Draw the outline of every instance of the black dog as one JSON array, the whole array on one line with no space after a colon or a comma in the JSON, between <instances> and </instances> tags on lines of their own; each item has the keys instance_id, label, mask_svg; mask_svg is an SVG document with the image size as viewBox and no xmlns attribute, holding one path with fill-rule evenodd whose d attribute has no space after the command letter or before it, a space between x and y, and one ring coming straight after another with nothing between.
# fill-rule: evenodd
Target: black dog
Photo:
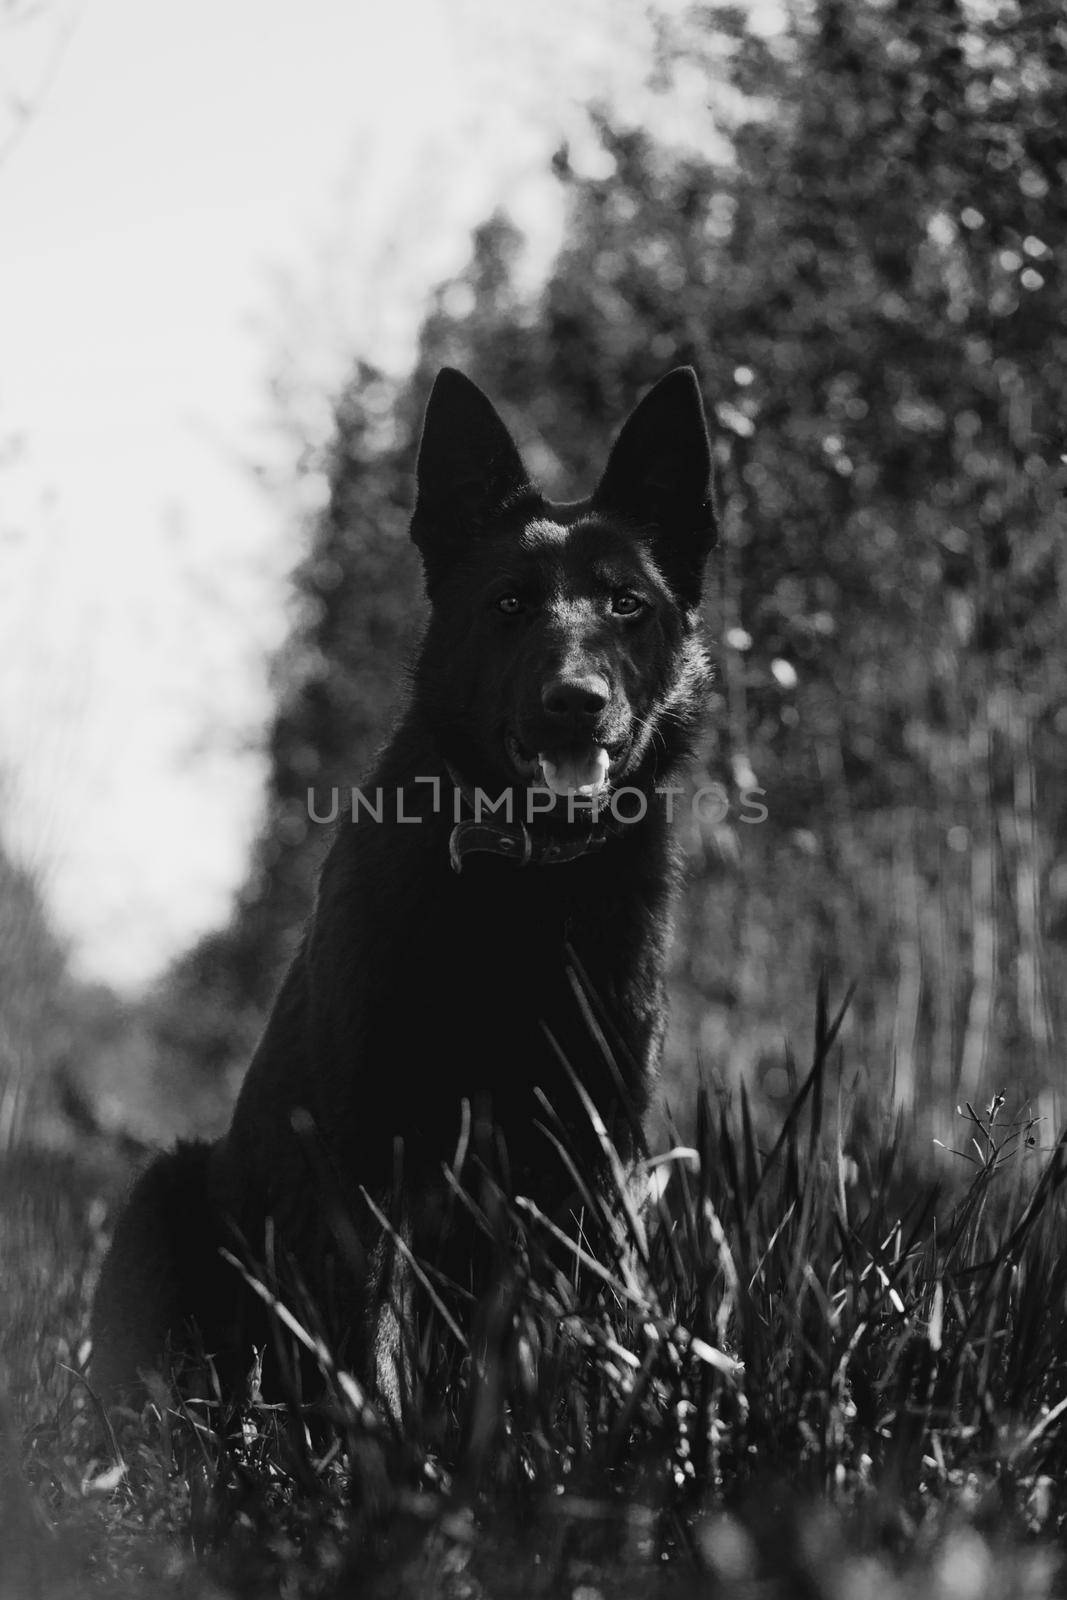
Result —
<instances>
[{"instance_id":1,"label":"black dog","mask_svg":"<svg viewBox=\"0 0 1067 1600\"><path fill-rule=\"evenodd\" d=\"M155 1162L133 1193L103 1271L94 1312L94 1380L112 1398L198 1322L206 1347L238 1370L263 1330L220 1247L240 1239L252 1260L290 1260L330 1328L348 1335L347 1359L372 1374L377 1300L383 1295L381 1234L360 1194L361 1187L397 1217L416 1255L435 1252L443 1209L443 1166L476 1145L510 1187L556 1217L566 1216L574 1184L541 1130L547 1099L587 1180L605 1174L603 1145L571 1076L592 1100L622 1158L632 1155L664 1031L663 976L673 878L666 791L687 751L707 672L697 624L703 569L714 535L706 422L694 373L678 368L648 393L621 430L595 494L578 504L550 504L530 483L513 441L486 396L459 372L440 372L425 417L412 536L422 556L432 613L417 660L410 704L369 785L356 792L322 871L317 908L240 1092L229 1133L215 1146L185 1146ZM575 965L603 1011L596 1031L576 994ZM357 1219L346 1242L340 1216Z\"/></svg>"}]
</instances>

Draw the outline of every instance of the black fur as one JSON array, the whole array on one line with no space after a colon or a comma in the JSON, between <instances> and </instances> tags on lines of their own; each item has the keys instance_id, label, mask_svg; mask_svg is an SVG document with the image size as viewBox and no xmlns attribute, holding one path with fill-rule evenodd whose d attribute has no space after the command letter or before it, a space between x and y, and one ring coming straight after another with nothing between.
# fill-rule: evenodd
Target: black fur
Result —
<instances>
[{"instance_id":1,"label":"black fur","mask_svg":"<svg viewBox=\"0 0 1067 1600\"><path fill-rule=\"evenodd\" d=\"M621 431L595 494L578 504L550 504L532 486L508 432L483 393L449 368L436 380L424 426L412 536L422 556L432 608L408 709L364 793L385 796L383 821L342 822L322 874L316 911L244 1082L228 1133L217 1146L160 1157L134 1192L103 1273L94 1315L94 1375L107 1397L128 1384L193 1317L236 1372L261 1327L234 1271L223 1277L209 1259L233 1224L257 1261L270 1243L292 1260L329 1323L348 1332L351 1359L369 1370L382 1250L358 1191L395 1198L416 1252L434 1253L444 1190L440 1170L455 1157L466 1107L481 1151L544 1210L564 1216L572 1193L566 1171L535 1124L544 1117L535 1089L548 1097L592 1181L604 1166L601 1146L546 1028L595 1102L623 1158L634 1153L633 1125L567 976L572 948L609 1017L630 1108L644 1111L664 1029L663 973L674 875L662 787L677 773L700 710L706 670L696 619L704 561L714 538L706 428L697 384L690 369L675 370L646 396ZM475 852L452 864L454 781L496 797L510 789L521 809L538 752L564 759L603 748L612 786L638 790L648 806L642 821L610 823L593 849L558 862L523 866L499 852ZM560 800L528 828L533 844L572 842L587 825Z\"/></svg>"}]
</instances>

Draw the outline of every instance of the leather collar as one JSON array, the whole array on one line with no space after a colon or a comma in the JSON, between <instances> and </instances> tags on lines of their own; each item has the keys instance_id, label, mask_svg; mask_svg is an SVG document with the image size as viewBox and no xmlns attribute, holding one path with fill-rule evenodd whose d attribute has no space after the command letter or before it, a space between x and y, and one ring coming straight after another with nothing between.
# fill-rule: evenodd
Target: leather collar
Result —
<instances>
[{"instance_id":1,"label":"leather collar","mask_svg":"<svg viewBox=\"0 0 1067 1600\"><path fill-rule=\"evenodd\" d=\"M461 873L464 858L475 853L491 853L511 859L520 866L562 864L602 848L609 836L609 816L591 814L587 822L578 820L564 832L552 832L535 828L520 819L512 822L484 819L479 814L473 788L448 764L448 775L471 815L455 822L449 837L449 856L453 872Z\"/></svg>"}]
</instances>

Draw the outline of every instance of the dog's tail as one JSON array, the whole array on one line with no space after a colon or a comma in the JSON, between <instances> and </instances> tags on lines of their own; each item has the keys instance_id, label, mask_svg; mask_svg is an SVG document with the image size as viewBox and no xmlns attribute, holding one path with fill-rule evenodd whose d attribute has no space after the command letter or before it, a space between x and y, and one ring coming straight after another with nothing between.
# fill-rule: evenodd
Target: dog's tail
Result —
<instances>
[{"instance_id":1,"label":"dog's tail","mask_svg":"<svg viewBox=\"0 0 1067 1600\"><path fill-rule=\"evenodd\" d=\"M167 1359L196 1354L198 1337L206 1350L223 1335L230 1288L218 1250L224 1241L221 1219L211 1195L210 1168L215 1146L191 1141L156 1157L135 1183L120 1215L101 1273L93 1303L90 1326L92 1350L89 1379L95 1393L108 1406L125 1396L135 1401L144 1394L143 1374L162 1370Z\"/></svg>"}]
</instances>

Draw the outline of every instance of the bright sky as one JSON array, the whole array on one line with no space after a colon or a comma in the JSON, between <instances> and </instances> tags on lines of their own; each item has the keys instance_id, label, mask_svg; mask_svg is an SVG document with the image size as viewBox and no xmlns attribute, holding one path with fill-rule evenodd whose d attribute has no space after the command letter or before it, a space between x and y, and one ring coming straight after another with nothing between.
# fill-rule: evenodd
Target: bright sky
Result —
<instances>
[{"instance_id":1,"label":"bright sky","mask_svg":"<svg viewBox=\"0 0 1067 1600\"><path fill-rule=\"evenodd\" d=\"M264 659L284 630L284 575L298 553L292 505L254 484L249 461L285 478L286 452L266 391L273 366L289 350L312 430L355 349L402 369L427 288L464 262L470 229L502 199L535 239L531 270L548 258L560 221L546 158L564 132L580 136L579 103L595 95L636 105L650 44L639 0L543 0L536 8L481 0L114 0L45 0L32 23L17 28L0 2L0 830L37 871L81 973L132 986L151 976L196 934L222 920L242 875L263 779L256 744L268 712ZM12 96L41 103L24 124L12 110Z\"/></svg>"}]
</instances>

